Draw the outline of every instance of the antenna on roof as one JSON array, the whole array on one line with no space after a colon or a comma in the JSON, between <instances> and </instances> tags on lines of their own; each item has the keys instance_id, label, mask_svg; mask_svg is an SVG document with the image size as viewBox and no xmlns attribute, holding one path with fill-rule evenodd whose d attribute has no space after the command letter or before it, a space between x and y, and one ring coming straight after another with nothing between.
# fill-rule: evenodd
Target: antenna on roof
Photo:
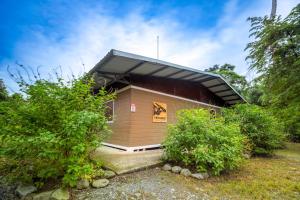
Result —
<instances>
[{"instance_id":1,"label":"antenna on roof","mask_svg":"<svg viewBox=\"0 0 300 200\"><path fill-rule=\"evenodd\" d=\"M157 34L157 59L159 59L159 36Z\"/></svg>"}]
</instances>

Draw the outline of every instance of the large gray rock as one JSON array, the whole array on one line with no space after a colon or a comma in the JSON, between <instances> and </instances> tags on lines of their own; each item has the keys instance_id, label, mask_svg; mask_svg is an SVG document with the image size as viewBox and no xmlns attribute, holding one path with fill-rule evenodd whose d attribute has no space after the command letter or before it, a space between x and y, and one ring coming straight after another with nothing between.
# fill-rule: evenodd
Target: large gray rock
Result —
<instances>
[{"instance_id":1,"label":"large gray rock","mask_svg":"<svg viewBox=\"0 0 300 200\"><path fill-rule=\"evenodd\" d=\"M16 194L20 197L22 198L38 190L37 189L35 186L31 185L27 186L19 185L16 190Z\"/></svg>"},{"instance_id":2,"label":"large gray rock","mask_svg":"<svg viewBox=\"0 0 300 200\"><path fill-rule=\"evenodd\" d=\"M109 184L109 180L107 179L97 179L99 180L95 180L92 182L92 186L95 188L101 188L105 187Z\"/></svg>"},{"instance_id":3,"label":"large gray rock","mask_svg":"<svg viewBox=\"0 0 300 200\"><path fill-rule=\"evenodd\" d=\"M191 173L189 169L182 169L180 173L182 175L187 177L192 175L191 174Z\"/></svg>"},{"instance_id":4,"label":"large gray rock","mask_svg":"<svg viewBox=\"0 0 300 200\"><path fill-rule=\"evenodd\" d=\"M181 167L177 166L173 166L171 170L172 170L173 173L181 173L179 172L183 169Z\"/></svg>"},{"instance_id":5,"label":"large gray rock","mask_svg":"<svg viewBox=\"0 0 300 200\"><path fill-rule=\"evenodd\" d=\"M165 164L162 169L166 171L170 171L172 168L170 164Z\"/></svg>"},{"instance_id":6,"label":"large gray rock","mask_svg":"<svg viewBox=\"0 0 300 200\"><path fill-rule=\"evenodd\" d=\"M86 179L82 179L78 181L77 184L77 189L84 189L89 188L89 181Z\"/></svg>"},{"instance_id":7,"label":"large gray rock","mask_svg":"<svg viewBox=\"0 0 300 200\"><path fill-rule=\"evenodd\" d=\"M197 173L190 175L193 177L197 179L207 179L209 176L209 174L205 172L206 173Z\"/></svg>"},{"instance_id":8,"label":"large gray rock","mask_svg":"<svg viewBox=\"0 0 300 200\"><path fill-rule=\"evenodd\" d=\"M50 198L50 200L69 200L70 196L69 191L66 189L58 188L60 189L55 190L52 194Z\"/></svg>"},{"instance_id":9,"label":"large gray rock","mask_svg":"<svg viewBox=\"0 0 300 200\"><path fill-rule=\"evenodd\" d=\"M112 178L116 176L115 172L114 172L110 170L105 170L104 173L103 177L107 179Z\"/></svg>"},{"instance_id":10,"label":"large gray rock","mask_svg":"<svg viewBox=\"0 0 300 200\"><path fill-rule=\"evenodd\" d=\"M51 196L54 191L47 191L45 192L39 193L32 196L32 200L49 200Z\"/></svg>"}]
</instances>

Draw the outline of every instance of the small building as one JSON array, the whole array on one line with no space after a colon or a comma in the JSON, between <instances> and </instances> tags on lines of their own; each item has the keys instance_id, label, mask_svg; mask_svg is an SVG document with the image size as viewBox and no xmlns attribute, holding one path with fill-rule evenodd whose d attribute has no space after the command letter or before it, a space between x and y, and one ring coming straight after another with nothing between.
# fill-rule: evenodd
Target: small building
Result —
<instances>
[{"instance_id":1,"label":"small building","mask_svg":"<svg viewBox=\"0 0 300 200\"><path fill-rule=\"evenodd\" d=\"M111 108L109 124L110 123L112 131L112 135L104 145L125 151L132 152L155 149L160 147L167 134L167 125L176 122L176 111L181 109L198 108L200 107L209 109L212 112L216 112L222 107L230 106L239 103L245 102L242 96L223 78L219 75L206 72L151 58L115 50L111 50L90 72L95 78L97 85L104 86L109 90L116 91L117 95L116 100L107 103Z\"/></svg>"}]
</instances>

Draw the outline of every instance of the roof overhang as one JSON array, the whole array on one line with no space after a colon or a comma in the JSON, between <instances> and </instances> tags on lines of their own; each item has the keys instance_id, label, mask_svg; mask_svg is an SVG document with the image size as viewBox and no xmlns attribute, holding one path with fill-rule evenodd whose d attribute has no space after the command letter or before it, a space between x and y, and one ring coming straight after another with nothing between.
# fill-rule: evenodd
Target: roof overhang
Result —
<instances>
[{"instance_id":1,"label":"roof overhang","mask_svg":"<svg viewBox=\"0 0 300 200\"><path fill-rule=\"evenodd\" d=\"M132 74L165 78L174 79L193 82L198 83L205 87L219 97L224 100L227 104L231 105L239 103L247 102L222 76L215 74L198 70L167 62L160 60L112 49L101 61L96 64L89 74L96 74L95 79L98 85L109 85L115 82L127 82L123 78Z\"/></svg>"}]
</instances>

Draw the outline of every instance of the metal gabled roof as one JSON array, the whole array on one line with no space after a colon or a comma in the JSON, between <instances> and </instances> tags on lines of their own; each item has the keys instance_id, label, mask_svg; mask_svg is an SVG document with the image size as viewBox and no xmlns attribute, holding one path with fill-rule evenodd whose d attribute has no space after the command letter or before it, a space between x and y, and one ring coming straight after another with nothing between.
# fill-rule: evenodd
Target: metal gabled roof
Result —
<instances>
[{"instance_id":1,"label":"metal gabled roof","mask_svg":"<svg viewBox=\"0 0 300 200\"><path fill-rule=\"evenodd\" d=\"M109 84L113 82L117 81L118 77L123 77L127 75L133 74L150 76L196 82L202 85L212 92L216 95L223 99L227 104L232 105L237 103L246 102L246 100L220 75L202 71L195 69L179 65L156 59L134 54L116 50L112 49L101 61L96 64L89 74L97 73L96 81L101 84Z\"/></svg>"}]
</instances>

